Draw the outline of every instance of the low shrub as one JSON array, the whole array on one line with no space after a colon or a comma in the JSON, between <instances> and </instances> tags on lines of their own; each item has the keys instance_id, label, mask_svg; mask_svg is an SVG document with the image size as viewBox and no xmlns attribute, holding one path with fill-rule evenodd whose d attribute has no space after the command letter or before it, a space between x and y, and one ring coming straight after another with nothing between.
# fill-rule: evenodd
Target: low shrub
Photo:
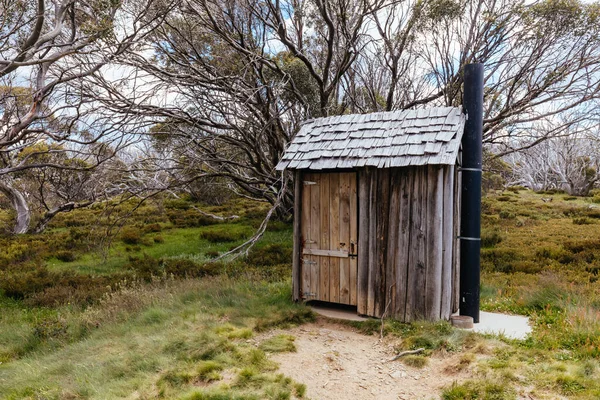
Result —
<instances>
[{"instance_id":1,"label":"low shrub","mask_svg":"<svg viewBox=\"0 0 600 400\"><path fill-rule=\"evenodd\" d=\"M521 257L517 251L510 249L482 249L481 253L482 267L492 272L497 272L510 273L515 272L515 262L520 261Z\"/></svg>"},{"instance_id":2,"label":"low shrub","mask_svg":"<svg viewBox=\"0 0 600 400\"><path fill-rule=\"evenodd\" d=\"M511 200L511 197L506 195L501 196L497 197L497 200L501 202L507 202Z\"/></svg>"},{"instance_id":3,"label":"low shrub","mask_svg":"<svg viewBox=\"0 0 600 400\"><path fill-rule=\"evenodd\" d=\"M401 359L404 364L417 368L423 368L428 364L428 360L425 356L417 355L410 355L406 356Z\"/></svg>"},{"instance_id":4,"label":"low shrub","mask_svg":"<svg viewBox=\"0 0 600 400\"><path fill-rule=\"evenodd\" d=\"M123 229L120 236L122 241L126 244L135 245L140 243L142 238L142 237L138 229L130 227L128 227Z\"/></svg>"},{"instance_id":5,"label":"low shrub","mask_svg":"<svg viewBox=\"0 0 600 400\"><path fill-rule=\"evenodd\" d=\"M497 229L493 229L491 230L485 229L481 231L481 247L485 248L489 248L494 246L501 242L503 238Z\"/></svg>"},{"instance_id":6,"label":"low shrub","mask_svg":"<svg viewBox=\"0 0 600 400\"><path fill-rule=\"evenodd\" d=\"M45 319L39 322L34 326L33 331L33 336L40 340L55 339L63 338L67 335L68 325L66 321L62 319L54 317L56 318Z\"/></svg>"},{"instance_id":7,"label":"low shrub","mask_svg":"<svg viewBox=\"0 0 600 400\"><path fill-rule=\"evenodd\" d=\"M276 243L274 244L270 244L260 248L252 248L247 258L247 263L251 265L260 266L269 266L287 263L291 263L292 259L292 248Z\"/></svg>"},{"instance_id":8,"label":"low shrub","mask_svg":"<svg viewBox=\"0 0 600 400\"><path fill-rule=\"evenodd\" d=\"M136 276L146 281L151 281L152 277L159 276L164 276L164 271L163 266L159 260L144 254L144 257L129 257L129 262L124 268L134 271Z\"/></svg>"},{"instance_id":9,"label":"low shrub","mask_svg":"<svg viewBox=\"0 0 600 400\"><path fill-rule=\"evenodd\" d=\"M600 250L600 240L577 240L573 241L568 241L563 244L564 249L573 253L579 253L588 250Z\"/></svg>"},{"instance_id":10,"label":"low shrub","mask_svg":"<svg viewBox=\"0 0 600 400\"><path fill-rule=\"evenodd\" d=\"M24 300L27 305L52 307L64 304L91 304L96 301L127 277L127 274L115 274L108 276L93 276L75 273L70 271L60 272L49 271L44 265L28 265L14 271L0 271L0 290L7 297L19 300Z\"/></svg>"},{"instance_id":11,"label":"low shrub","mask_svg":"<svg viewBox=\"0 0 600 400\"><path fill-rule=\"evenodd\" d=\"M568 217L579 217L585 214L587 210L585 208L579 207L570 207L564 210L563 209L563 214Z\"/></svg>"},{"instance_id":12,"label":"low shrub","mask_svg":"<svg viewBox=\"0 0 600 400\"><path fill-rule=\"evenodd\" d=\"M596 210L592 209L587 212L586 215L589 218L600 219L600 210Z\"/></svg>"},{"instance_id":13,"label":"low shrub","mask_svg":"<svg viewBox=\"0 0 600 400\"><path fill-rule=\"evenodd\" d=\"M164 243L164 241L165 241L163 237L159 235L155 236L153 238L154 243Z\"/></svg>"},{"instance_id":14,"label":"low shrub","mask_svg":"<svg viewBox=\"0 0 600 400\"><path fill-rule=\"evenodd\" d=\"M164 271L165 273L180 277L200 277L216 275L222 272L222 266L214 263L198 264L189 259L181 258L175 259L163 259L162 262L164 266Z\"/></svg>"},{"instance_id":15,"label":"low shrub","mask_svg":"<svg viewBox=\"0 0 600 400\"><path fill-rule=\"evenodd\" d=\"M521 272L527 274L537 274L543 270L543 265L538 262L533 261L529 260L520 260L522 261L517 261L512 264L512 272Z\"/></svg>"},{"instance_id":16,"label":"low shrub","mask_svg":"<svg viewBox=\"0 0 600 400\"><path fill-rule=\"evenodd\" d=\"M501 219L515 219L516 217L517 216L513 213L503 210L504 211L500 211L499 214L498 214Z\"/></svg>"},{"instance_id":17,"label":"low shrub","mask_svg":"<svg viewBox=\"0 0 600 400\"><path fill-rule=\"evenodd\" d=\"M214 218L200 214L192 209L182 211L168 211L167 216L173 225L177 227L199 227L206 226L215 225L220 223L220 221Z\"/></svg>"},{"instance_id":18,"label":"low shrub","mask_svg":"<svg viewBox=\"0 0 600 400\"><path fill-rule=\"evenodd\" d=\"M144 227L144 231L147 232L152 232L154 233L163 231L162 230L162 228L160 224L158 223L154 223L147 225Z\"/></svg>"},{"instance_id":19,"label":"low shrub","mask_svg":"<svg viewBox=\"0 0 600 400\"><path fill-rule=\"evenodd\" d=\"M72 262L76 260L77 256L71 251L66 250L62 250L55 253L54 252L54 257L59 260L65 262Z\"/></svg>"},{"instance_id":20,"label":"low shrub","mask_svg":"<svg viewBox=\"0 0 600 400\"><path fill-rule=\"evenodd\" d=\"M587 217L582 217L580 218L575 218L572 220L573 224L578 225L586 225L595 224L595 221Z\"/></svg>"},{"instance_id":21,"label":"low shrub","mask_svg":"<svg viewBox=\"0 0 600 400\"><path fill-rule=\"evenodd\" d=\"M565 201L572 201L577 199L577 197L575 196L564 196L563 199Z\"/></svg>"}]
</instances>

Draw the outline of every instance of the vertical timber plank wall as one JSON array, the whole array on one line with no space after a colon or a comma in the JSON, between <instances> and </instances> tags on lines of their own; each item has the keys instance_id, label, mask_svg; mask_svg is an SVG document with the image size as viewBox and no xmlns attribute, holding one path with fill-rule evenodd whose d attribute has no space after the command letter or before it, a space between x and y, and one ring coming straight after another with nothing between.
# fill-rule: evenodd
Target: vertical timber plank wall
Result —
<instances>
[{"instance_id":1,"label":"vertical timber plank wall","mask_svg":"<svg viewBox=\"0 0 600 400\"><path fill-rule=\"evenodd\" d=\"M306 186L304 182L312 180L312 174L308 173L302 173L302 181L301 185L302 187L301 228L303 243L303 247L308 248L312 248L310 230L306 229L310 226L310 212L305 212L311 209L311 205L310 186ZM311 257L307 255L301 254L301 277L302 281L301 288L301 299L308 299L305 294L310 293L311 271L310 265Z\"/></svg>"},{"instance_id":2,"label":"vertical timber plank wall","mask_svg":"<svg viewBox=\"0 0 600 400\"><path fill-rule=\"evenodd\" d=\"M408 249L408 254L409 258L408 263L407 296L406 313L405 320L410 322L425 317L425 261L425 227L427 212L427 199L425 195L427 176L427 172L426 168L413 168L414 177L410 209L410 241Z\"/></svg>"},{"instance_id":3,"label":"vertical timber plank wall","mask_svg":"<svg viewBox=\"0 0 600 400\"><path fill-rule=\"evenodd\" d=\"M401 169L392 169L390 172L390 195L389 212L387 218L388 229L387 262L385 273L386 290L385 307L384 313L387 315L395 313L397 293L396 289L398 285L396 275L396 270L395 266L397 253L401 253L402 247L398 246L398 239L401 213L400 208L401 184Z\"/></svg>"},{"instance_id":4,"label":"vertical timber plank wall","mask_svg":"<svg viewBox=\"0 0 600 400\"><path fill-rule=\"evenodd\" d=\"M313 185L309 185L311 201L310 216L310 230L311 248L321 249L321 244L320 225L321 221L320 214L320 190L322 175L317 173L312 175L311 181L317 183ZM319 288L319 266L322 257L312 255L310 258L311 262L310 267L310 279L311 279L309 300L321 297L320 296Z\"/></svg>"},{"instance_id":5,"label":"vertical timber plank wall","mask_svg":"<svg viewBox=\"0 0 600 400\"><path fill-rule=\"evenodd\" d=\"M350 296L350 304L357 304L357 257L350 257L350 287L351 291ZM350 213L358 213L357 202L358 201L357 194L357 173L351 173L350 202ZM358 220L357 215L351 215L350 224L350 232L351 246L349 250L356 255L357 248Z\"/></svg>"},{"instance_id":6,"label":"vertical timber plank wall","mask_svg":"<svg viewBox=\"0 0 600 400\"><path fill-rule=\"evenodd\" d=\"M393 315L404 322L406 316L408 273L408 268L410 241L410 210L412 198L412 190L414 182L414 169L402 169L398 177L396 184L400 189L400 202L398 220L399 219L397 241L393 245L397 248L394 268L396 272L396 285L395 289L396 295L396 302Z\"/></svg>"},{"instance_id":7,"label":"vertical timber plank wall","mask_svg":"<svg viewBox=\"0 0 600 400\"><path fill-rule=\"evenodd\" d=\"M320 205L320 249L330 249L330 205L329 200L330 188L329 184L330 180L330 174L321 174L320 177L319 193ZM319 300L329 301L330 292L329 290L330 278L329 269L330 257L319 257L319 291L320 295Z\"/></svg>"},{"instance_id":8,"label":"vertical timber plank wall","mask_svg":"<svg viewBox=\"0 0 600 400\"><path fill-rule=\"evenodd\" d=\"M453 265L454 231L454 173L454 166L446 166L444 172L444 180L443 197L444 201L443 220L443 257L442 286L441 311L441 319L449 319L452 313L452 299L453 295L452 290L453 271L454 269Z\"/></svg>"},{"instance_id":9,"label":"vertical timber plank wall","mask_svg":"<svg viewBox=\"0 0 600 400\"><path fill-rule=\"evenodd\" d=\"M455 297L458 292L456 239L457 221L457 188L456 169L452 166L424 166L386 169L365 168L359 171L358 186L358 207L359 211L357 296L358 313L380 318L388 308L386 315L405 321L412 321L422 318L431 320L448 319L454 310Z\"/></svg>"},{"instance_id":10,"label":"vertical timber plank wall","mask_svg":"<svg viewBox=\"0 0 600 400\"><path fill-rule=\"evenodd\" d=\"M371 170L366 168L359 170L358 177L358 245L358 263L357 286L357 313L363 315L368 315L368 309L367 302L368 296L369 257L369 238L370 192Z\"/></svg>"},{"instance_id":11,"label":"vertical timber plank wall","mask_svg":"<svg viewBox=\"0 0 600 400\"><path fill-rule=\"evenodd\" d=\"M375 205L376 237L376 246L377 262L375 265L375 270L373 286L374 286L376 295L374 299L374 315L381 316L384 314L387 299L386 271L388 266L387 259L387 253L389 226L390 185L390 169L381 169L378 171L377 188L377 197L378 201Z\"/></svg>"},{"instance_id":12,"label":"vertical timber plank wall","mask_svg":"<svg viewBox=\"0 0 600 400\"><path fill-rule=\"evenodd\" d=\"M339 215L339 186L340 182L339 178L339 174L331 174L329 183L330 187L330 194L329 199L330 203L330 243L333 247L337 248L339 241L340 224ZM331 302L338 303L340 302L340 258L330 257L329 274L331 280L329 284L330 292L329 297Z\"/></svg>"},{"instance_id":13,"label":"vertical timber plank wall","mask_svg":"<svg viewBox=\"0 0 600 400\"><path fill-rule=\"evenodd\" d=\"M301 225L302 213L301 209L302 203L302 189L303 185L302 181L303 177L301 171L296 171L294 175L294 194L295 198L294 205L293 246L292 275L292 280L293 300L296 302L301 300L301 277L302 247L303 239L301 231Z\"/></svg>"},{"instance_id":14,"label":"vertical timber plank wall","mask_svg":"<svg viewBox=\"0 0 600 400\"><path fill-rule=\"evenodd\" d=\"M367 315L379 317L376 313L375 304L375 298L380 295L376 290L375 281L376 283L377 263L377 227L376 214L378 201L377 194L377 182L379 170L375 169L372 169L369 184L369 212L368 219L369 229L368 233L369 239L367 252L368 254L368 282Z\"/></svg>"},{"instance_id":15,"label":"vertical timber plank wall","mask_svg":"<svg viewBox=\"0 0 600 400\"><path fill-rule=\"evenodd\" d=\"M426 222L426 266L425 299L425 318L428 320L439 320L441 311L442 285L443 219L443 168L435 165L431 165L427 167L428 172L427 189L427 210L428 210Z\"/></svg>"},{"instance_id":16,"label":"vertical timber plank wall","mask_svg":"<svg viewBox=\"0 0 600 400\"><path fill-rule=\"evenodd\" d=\"M339 235L339 239L336 245L343 250L349 250L350 243L350 181L352 174L350 173L340 173L339 194L339 202L340 206L339 211L339 218L340 224ZM349 304L350 300L350 258L340 258L340 278L339 291L340 303Z\"/></svg>"},{"instance_id":17,"label":"vertical timber plank wall","mask_svg":"<svg viewBox=\"0 0 600 400\"><path fill-rule=\"evenodd\" d=\"M460 301L460 241L459 237L460 233L460 220L461 198L462 174L457 167L455 170L455 180L454 191L455 201L453 213L454 219L453 251L453 260L452 264L453 268L452 287L452 313L458 312Z\"/></svg>"}]
</instances>

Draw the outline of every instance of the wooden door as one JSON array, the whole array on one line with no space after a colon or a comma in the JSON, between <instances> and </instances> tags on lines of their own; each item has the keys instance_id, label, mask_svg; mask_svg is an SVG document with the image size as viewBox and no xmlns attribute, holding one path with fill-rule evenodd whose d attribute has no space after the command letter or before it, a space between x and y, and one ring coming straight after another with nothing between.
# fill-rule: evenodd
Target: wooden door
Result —
<instances>
[{"instance_id":1,"label":"wooden door","mask_svg":"<svg viewBox=\"0 0 600 400\"><path fill-rule=\"evenodd\" d=\"M301 232L302 236L301 277L301 291L303 300L318 300L344 304L357 305L357 177L355 172L346 172L342 173L303 173Z\"/></svg>"}]
</instances>

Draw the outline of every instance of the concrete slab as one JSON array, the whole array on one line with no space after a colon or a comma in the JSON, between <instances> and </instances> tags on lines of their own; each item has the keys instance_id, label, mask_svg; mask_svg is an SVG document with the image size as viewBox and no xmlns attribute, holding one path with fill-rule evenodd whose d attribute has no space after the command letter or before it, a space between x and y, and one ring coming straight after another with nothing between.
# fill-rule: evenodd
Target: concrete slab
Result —
<instances>
[{"instance_id":1,"label":"concrete slab","mask_svg":"<svg viewBox=\"0 0 600 400\"><path fill-rule=\"evenodd\" d=\"M474 325L473 331L480 333L495 334L502 334L509 338L522 340L527 338L532 329L529 323L529 318L524 316L516 315L511 315L496 313L486 312L480 311L480 322Z\"/></svg>"},{"instance_id":2,"label":"concrete slab","mask_svg":"<svg viewBox=\"0 0 600 400\"><path fill-rule=\"evenodd\" d=\"M343 320L356 321L364 321L368 320L368 318L357 315L356 308L338 307L334 305L326 304L312 304L308 304L315 313L325 316L325 317Z\"/></svg>"},{"instance_id":3,"label":"concrete slab","mask_svg":"<svg viewBox=\"0 0 600 400\"><path fill-rule=\"evenodd\" d=\"M509 338L522 340L527 338L532 329L529 324L529 318L524 316L495 313L480 311L480 322L474 325L472 330L479 333L503 335ZM364 317L357 315L356 307L345 306L333 303L319 302L310 302L308 304L314 312L329 318L353 321L365 321L370 318Z\"/></svg>"}]
</instances>

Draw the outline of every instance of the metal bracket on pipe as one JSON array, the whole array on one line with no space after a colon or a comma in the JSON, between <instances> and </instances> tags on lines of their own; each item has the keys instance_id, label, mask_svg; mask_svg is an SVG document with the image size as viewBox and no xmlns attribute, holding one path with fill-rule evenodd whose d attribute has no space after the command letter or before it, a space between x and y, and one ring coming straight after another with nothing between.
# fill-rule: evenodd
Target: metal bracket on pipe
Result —
<instances>
[{"instance_id":1,"label":"metal bracket on pipe","mask_svg":"<svg viewBox=\"0 0 600 400\"><path fill-rule=\"evenodd\" d=\"M465 240L476 241L481 241L481 238L466 237L458 236L457 235L457 239Z\"/></svg>"},{"instance_id":2,"label":"metal bracket on pipe","mask_svg":"<svg viewBox=\"0 0 600 400\"><path fill-rule=\"evenodd\" d=\"M482 169L473 168L459 167L458 170L461 171L469 171L478 172L482 172Z\"/></svg>"}]
</instances>

